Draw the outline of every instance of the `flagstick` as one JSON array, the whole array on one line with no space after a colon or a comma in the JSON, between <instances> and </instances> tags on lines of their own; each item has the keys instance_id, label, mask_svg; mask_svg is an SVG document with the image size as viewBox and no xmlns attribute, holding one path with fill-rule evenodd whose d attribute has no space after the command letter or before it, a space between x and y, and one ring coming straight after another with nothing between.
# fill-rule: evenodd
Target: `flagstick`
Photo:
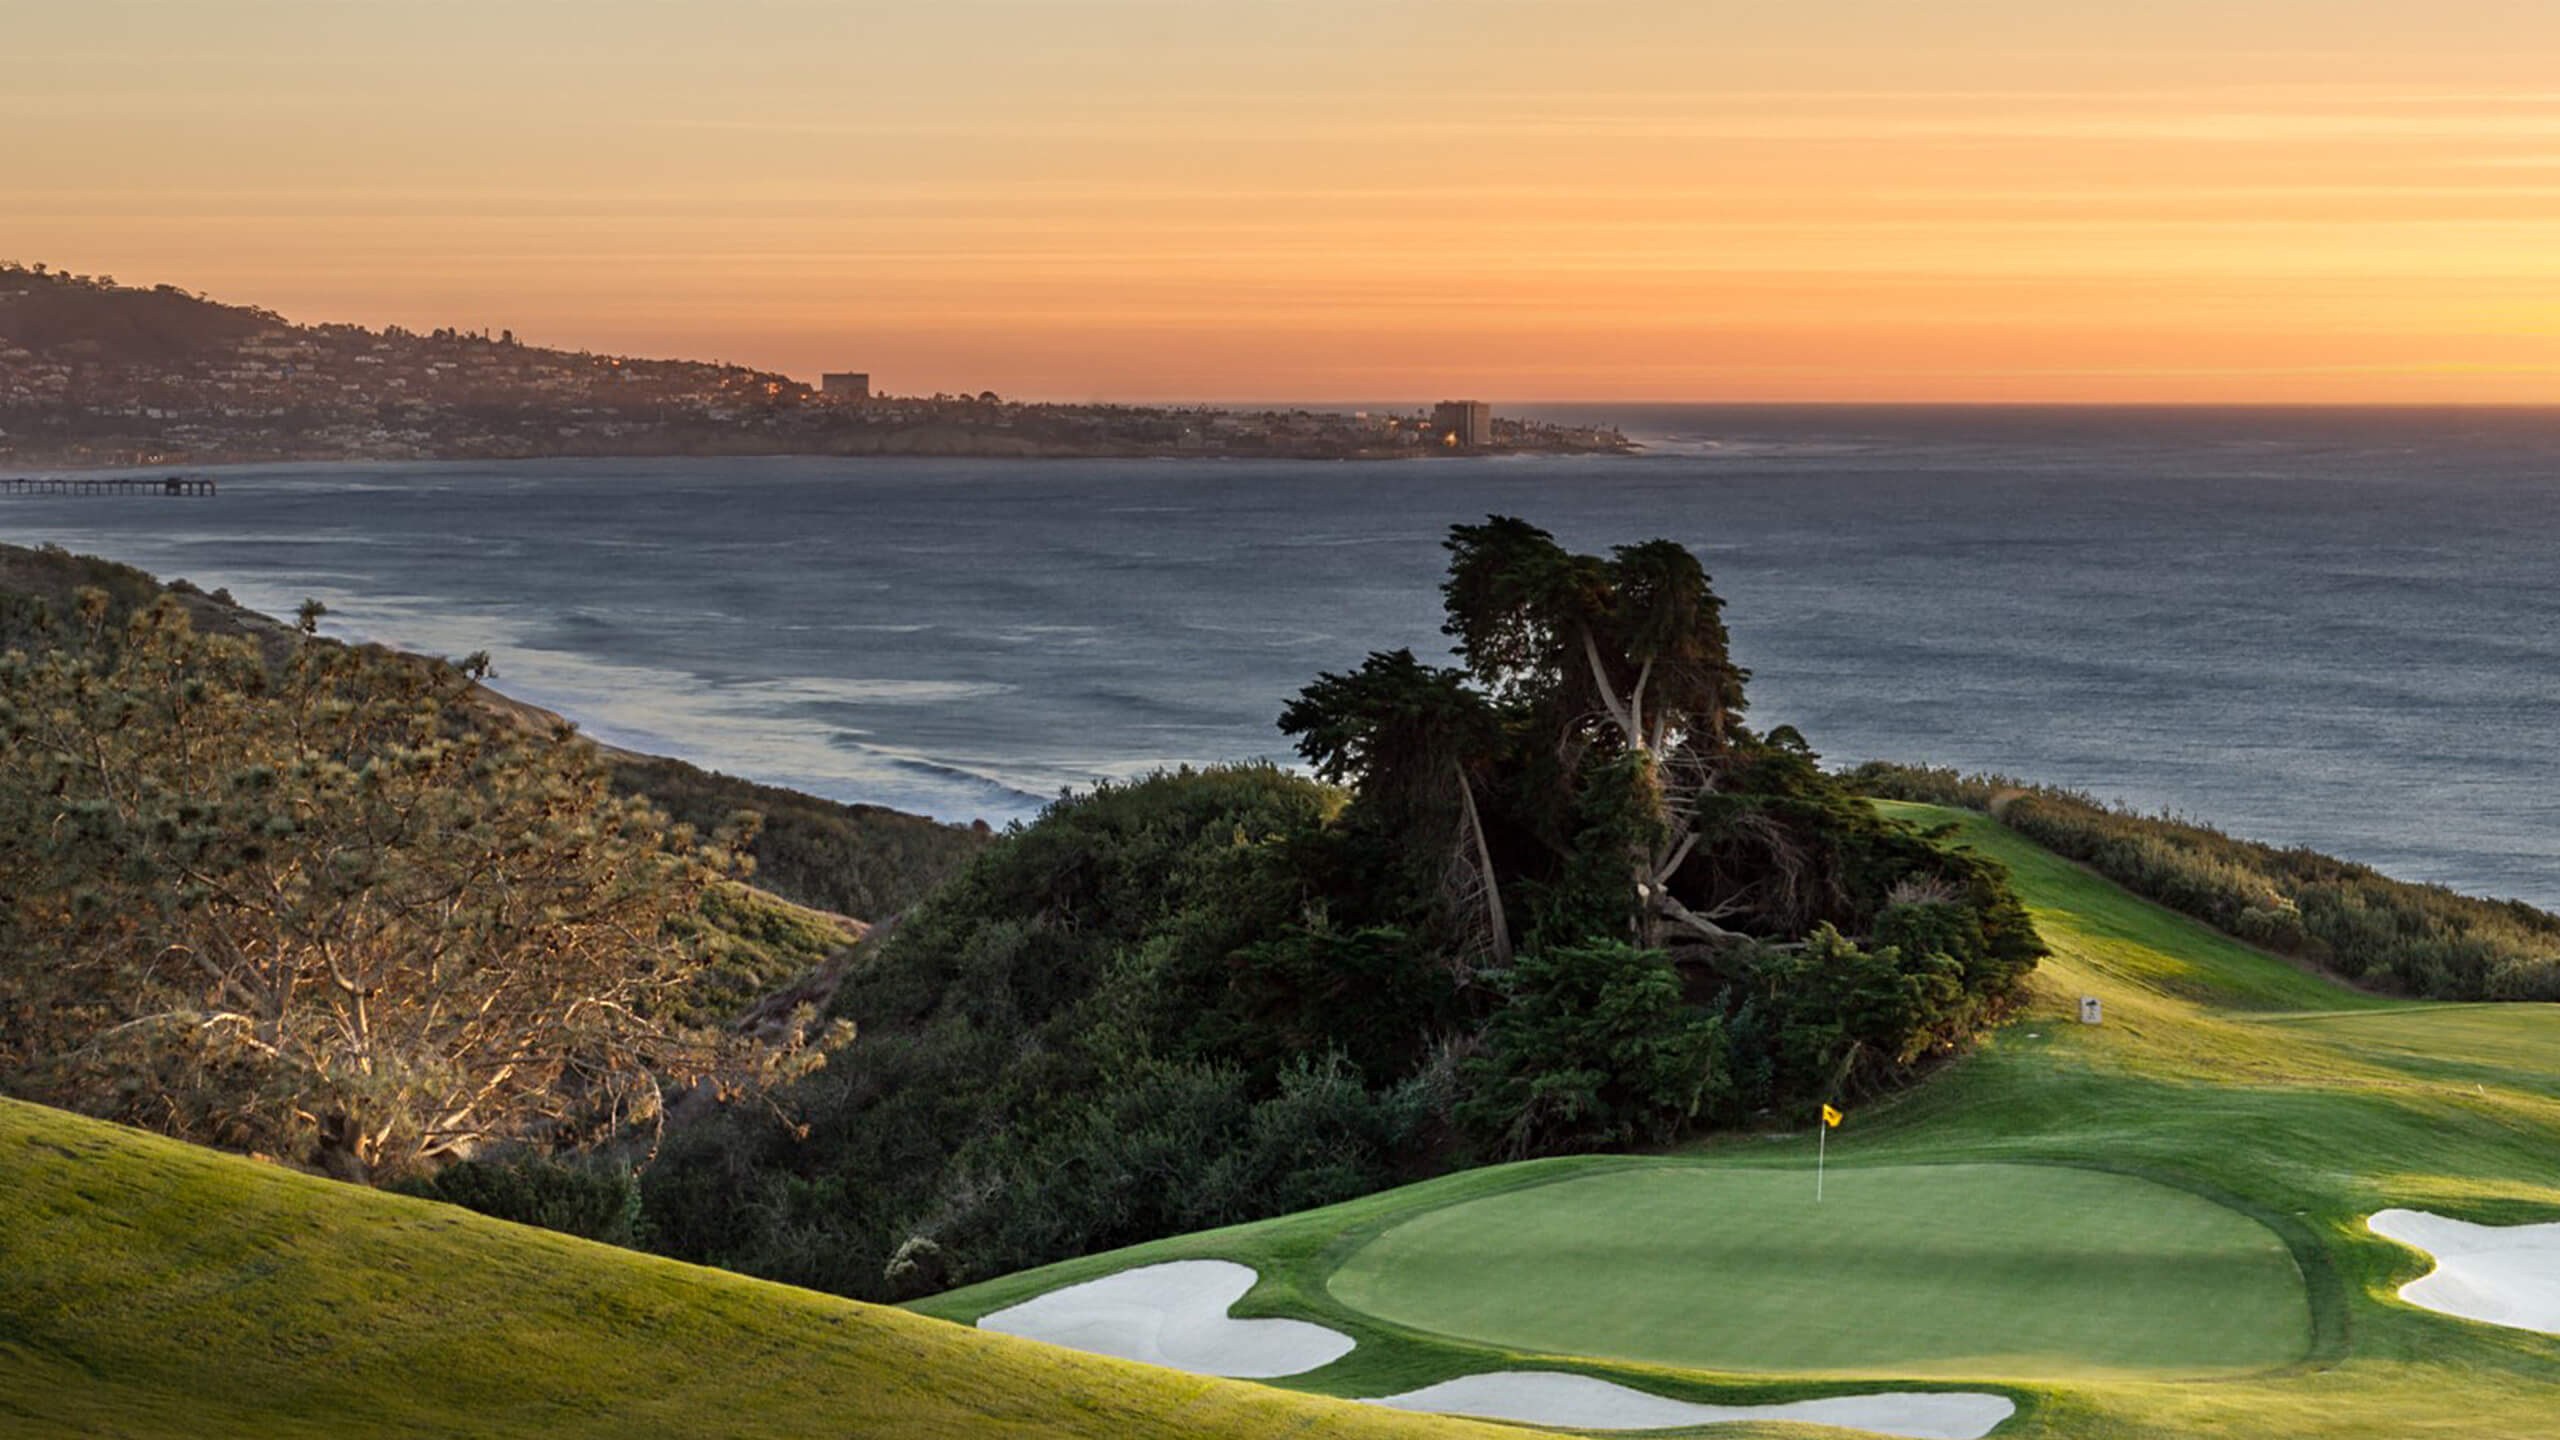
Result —
<instances>
[{"instance_id":1,"label":"flagstick","mask_svg":"<svg viewBox=\"0 0 2560 1440\"><path fill-rule=\"evenodd\" d=\"M1824 1166L1827 1151L1827 1132L1830 1127L1827 1122L1822 1124L1818 1132L1817 1189L1817 1203L1822 1203Z\"/></svg>"}]
</instances>

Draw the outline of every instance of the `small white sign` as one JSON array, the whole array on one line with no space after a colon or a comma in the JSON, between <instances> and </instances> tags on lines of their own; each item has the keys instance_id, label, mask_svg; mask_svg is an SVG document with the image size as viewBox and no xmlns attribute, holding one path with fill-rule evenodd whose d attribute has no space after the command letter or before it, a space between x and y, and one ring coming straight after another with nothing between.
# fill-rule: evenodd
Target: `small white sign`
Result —
<instances>
[{"instance_id":1,"label":"small white sign","mask_svg":"<svg viewBox=\"0 0 2560 1440\"><path fill-rule=\"evenodd\" d=\"M2100 998L2092 996L2082 998L2080 1002L2080 1019L2082 1023L2090 1025L2102 1024L2102 1010Z\"/></svg>"}]
</instances>

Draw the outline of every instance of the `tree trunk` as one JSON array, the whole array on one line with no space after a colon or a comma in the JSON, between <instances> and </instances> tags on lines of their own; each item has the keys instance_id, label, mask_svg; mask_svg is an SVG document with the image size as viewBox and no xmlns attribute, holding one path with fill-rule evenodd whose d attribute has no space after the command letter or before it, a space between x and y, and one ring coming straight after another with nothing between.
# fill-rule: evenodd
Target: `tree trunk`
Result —
<instances>
[{"instance_id":1,"label":"tree trunk","mask_svg":"<svg viewBox=\"0 0 2560 1440\"><path fill-rule=\"evenodd\" d=\"M1471 853L1492 953L1497 966L1509 966L1513 955L1499 884L1471 784L1464 772L1452 763L1462 803L1462 822L1466 832L1460 844Z\"/></svg>"}]
</instances>

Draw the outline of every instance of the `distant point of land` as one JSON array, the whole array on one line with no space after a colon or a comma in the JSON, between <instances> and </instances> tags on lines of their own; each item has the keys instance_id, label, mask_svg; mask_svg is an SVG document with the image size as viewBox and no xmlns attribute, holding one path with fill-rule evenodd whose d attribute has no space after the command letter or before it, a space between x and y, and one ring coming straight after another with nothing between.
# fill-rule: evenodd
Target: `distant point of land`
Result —
<instances>
[{"instance_id":1,"label":"distant point of land","mask_svg":"<svg viewBox=\"0 0 2560 1440\"><path fill-rule=\"evenodd\" d=\"M0 261L0 467L149 466L290 461L774 455L1030 458L1207 458L1374 459L1519 453L1618 454L1637 448L1618 430L1494 416L1483 402L1453 401L1406 413L1017 402L988 393L905 396L875 393L869 373L831 372L815 387L781 373L722 363L606 355L525 345L511 332L291 323L269 309L220 303L169 284L147 287Z\"/></svg>"}]
</instances>

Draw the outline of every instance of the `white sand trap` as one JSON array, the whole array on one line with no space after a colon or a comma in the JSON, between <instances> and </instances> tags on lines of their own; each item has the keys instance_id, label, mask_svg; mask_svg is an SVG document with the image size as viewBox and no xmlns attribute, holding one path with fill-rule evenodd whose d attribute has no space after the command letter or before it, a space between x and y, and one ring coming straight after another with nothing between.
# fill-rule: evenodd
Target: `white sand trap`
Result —
<instances>
[{"instance_id":1,"label":"white sand trap","mask_svg":"<svg viewBox=\"0 0 2560 1440\"><path fill-rule=\"evenodd\" d=\"M1051 1292L980 1318L978 1327L1075 1349L1206 1375L1239 1378L1267 1378L1294 1375L1326 1365L1355 1349L1354 1339L1328 1327L1290 1319L1232 1319L1226 1312L1258 1282L1255 1270L1227 1260L1189 1260L1144 1266Z\"/></svg>"},{"instance_id":2,"label":"white sand trap","mask_svg":"<svg viewBox=\"0 0 2560 1440\"><path fill-rule=\"evenodd\" d=\"M1673 1400L1590 1376L1544 1371L1502 1371L1473 1375L1365 1402L1389 1407L1575 1429L1622 1430L1657 1429L1757 1420L1841 1426L1924 1440L1978 1440L2015 1413L2014 1403L2001 1395L1973 1392L1887 1392L1753 1406L1721 1406Z\"/></svg>"},{"instance_id":3,"label":"white sand trap","mask_svg":"<svg viewBox=\"0 0 2560 1440\"><path fill-rule=\"evenodd\" d=\"M2434 1271L2400 1288L2400 1298L2427 1309L2496 1325L2560 1334L2560 1222L2511 1226L2485 1226L2409 1209L2388 1209L2372 1215L2366 1223L2373 1232L2429 1254L2437 1262Z\"/></svg>"}]
</instances>

